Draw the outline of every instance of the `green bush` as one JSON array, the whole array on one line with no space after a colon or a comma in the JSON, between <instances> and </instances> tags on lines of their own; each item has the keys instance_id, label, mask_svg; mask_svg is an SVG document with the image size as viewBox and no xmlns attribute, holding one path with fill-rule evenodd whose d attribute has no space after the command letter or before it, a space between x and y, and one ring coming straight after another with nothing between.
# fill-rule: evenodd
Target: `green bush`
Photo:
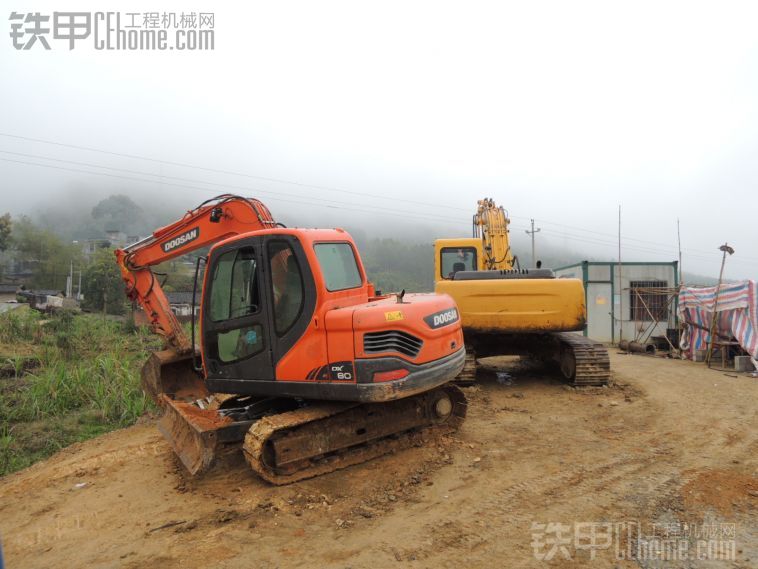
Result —
<instances>
[{"instance_id":1,"label":"green bush","mask_svg":"<svg viewBox=\"0 0 758 569\"><path fill-rule=\"evenodd\" d=\"M19 309L6 312L0 314L0 342L5 343L23 342L24 341L31 342L34 338L34 334L38 329L41 316L38 312L31 310Z\"/></svg>"},{"instance_id":2,"label":"green bush","mask_svg":"<svg viewBox=\"0 0 758 569\"><path fill-rule=\"evenodd\" d=\"M32 311L19 314L8 312L0 315L0 341L12 345L27 344L33 348L40 363L39 367L24 375L19 374L20 366L16 365L17 377L7 381L9 387L0 388L0 475L22 468L57 451L67 445L113 429L132 424L153 405L140 389L140 369L150 351L159 347L159 340L143 328L133 328L127 333L124 323L97 315L77 314L63 311L46 319Z\"/></svg>"}]
</instances>

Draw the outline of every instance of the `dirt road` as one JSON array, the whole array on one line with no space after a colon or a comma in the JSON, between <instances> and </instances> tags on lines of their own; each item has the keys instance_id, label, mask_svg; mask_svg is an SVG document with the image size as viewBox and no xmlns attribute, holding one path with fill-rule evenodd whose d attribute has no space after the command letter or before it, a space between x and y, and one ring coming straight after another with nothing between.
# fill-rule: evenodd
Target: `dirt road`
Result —
<instances>
[{"instance_id":1,"label":"dirt road","mask_svg":"<svg viewBox=\"0 0 758 569\"><path fill-rule=\"evenodd\" d=\"M419 567L758 567L758 379L734 378L693 363L613 354L614 386L576 390L505 360L494 363L512 371L514 385L500 385L486 375L480 386L469 389L469 416L462 430L455 436L344 471L278 489L261 482L245 466L239 454L231 452L202 480L187 479L152 423L136 426L67 449L48 460L0 480L0 528L9 568L86 567L338 567L342 568ZM688 543L681 554L699 559L663 563L648 559L618 559L635 547L652 552L650 541L628 540L625 533L637 526L641 535L677 536ZM713 560L720 551L696 550L698 538L717 539L724 558L734 553L735 561Z\"/></svg>"}]
</instances>

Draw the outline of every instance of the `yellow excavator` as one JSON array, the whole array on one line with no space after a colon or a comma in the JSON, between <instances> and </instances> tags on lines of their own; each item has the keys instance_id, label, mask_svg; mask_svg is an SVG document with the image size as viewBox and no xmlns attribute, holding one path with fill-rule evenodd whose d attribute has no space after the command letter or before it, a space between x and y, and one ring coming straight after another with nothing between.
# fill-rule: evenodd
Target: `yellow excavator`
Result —
<instances>
[{"instance_id":1,"label":"yellow excavator","mask_svg":"<svg viewBox=\"0 0 758 569\"><path fill-rule=\"evenodd\" d=\"M473 238L441 239L435 240L435 293L448 294L456 301L463 327L467 355L464 370L458 377L458 383L471 383L476 379L477 358L501 355L516 355L557 362L564 377L573 385L606 385L610 378L610 364L607 350L603 345L577 333L584 329L586 320L585 294L582 283L579 279L556 278L552 270L540 267L521 268L518 259L511 250L509 238L509 220L506 211L491 199L478 200L478 209L473 218Z\"/></svg>"}]
</instances>

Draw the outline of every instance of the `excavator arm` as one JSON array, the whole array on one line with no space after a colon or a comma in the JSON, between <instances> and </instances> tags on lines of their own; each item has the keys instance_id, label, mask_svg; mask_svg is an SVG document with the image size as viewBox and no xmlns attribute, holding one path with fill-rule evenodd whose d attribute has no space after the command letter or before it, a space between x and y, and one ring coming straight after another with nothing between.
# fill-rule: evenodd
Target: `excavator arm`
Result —
<instances>
[{"instance_id":1,"label":"excavator arm","mask_svg":"<svg viewBox=\"0 0 758 569\"><path fill-rule=\"evenodd\" d=\"M277 225L267 207L258 200L225 194L206 201L196 208L187 212L180 220L157 230L149 238L114 252L130 299L139 303L149 320L151 329L165 338L170 347L178 354L188 354L194 349L172 311L159 282L152 270L153 266L210 245L237 234L272 228Z\"/></svg>"},{"instance_id":2,"label":"excavator arm","mask_svg":"<svg viewBox=\"0 0 758 569\"><path fill-rule=\"evenodd\" d=\"M487 198L478 201L478 208L473 220L474 237L482 238L484 269L490 270L509 270L513 268L514 258L510 247L508 226L510 222L503 207L495 205L494 200Z\"/></svg>"}]
</instances>

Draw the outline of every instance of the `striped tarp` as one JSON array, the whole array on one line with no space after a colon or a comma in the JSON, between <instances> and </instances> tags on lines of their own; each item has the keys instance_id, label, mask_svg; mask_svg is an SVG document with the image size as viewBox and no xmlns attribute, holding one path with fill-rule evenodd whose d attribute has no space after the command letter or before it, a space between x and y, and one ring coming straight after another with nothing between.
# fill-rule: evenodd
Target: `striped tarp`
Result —
<instances>
[{"instance_id":1,"label":"striped tarp","mask_svg":"<svg viewBox=\"0 0 758 569\"><path fill-rule=\"evenodd\" d=\"M717 338L733 336L745 350L754 358L758 358L758 291L755 280L745 280L721 285L718 298L716 326ZM678 312L680 320L685 324L680 344L682 351L692 359L695 350L707 349L709 338L709 332L716 296L717 287L695 288L682 286L678 299Z\"/></svg>"}]
</instances>

